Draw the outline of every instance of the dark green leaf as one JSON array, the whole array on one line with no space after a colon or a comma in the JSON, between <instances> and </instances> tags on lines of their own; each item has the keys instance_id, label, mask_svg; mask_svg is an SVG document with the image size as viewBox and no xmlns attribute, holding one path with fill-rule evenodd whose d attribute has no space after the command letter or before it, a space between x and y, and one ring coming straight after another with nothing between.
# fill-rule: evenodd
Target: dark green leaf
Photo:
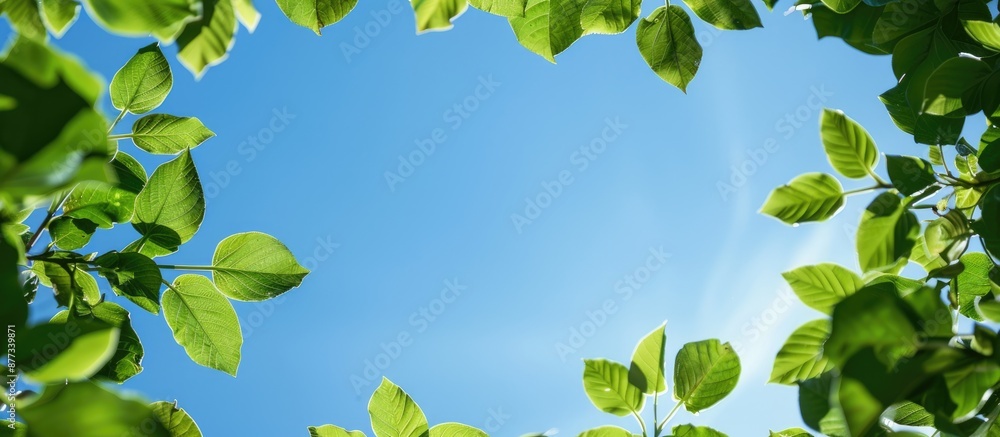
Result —
<instances>
[{"instance_id":1,"label":"dark green leaf","mask_svg":"<svg viewBox=\"0 0 1000 437\"><path fill-rule=\"evenodd\" d=\"M153 260L146 256L138 253L127 253L109 252L95 259L95 263L100 267L99 274L107 279L116 294L122 295L140 307L154 314L159 314L159 293L162 283L162 277L159 269Z\"/></svg>"},{"instance_id":2,"label":"dark green leaf","mask_svg":"<svg viewBox=\"0 0 1000 437\"><path fill-rule=\"evenodd\" d=\"M910 156L886 155L888 174L891 182L896 189L900 191L903 195L910 196L928 187L936 182L934 169L930 162L919 158Z\"/></svg>"}]
</instances>

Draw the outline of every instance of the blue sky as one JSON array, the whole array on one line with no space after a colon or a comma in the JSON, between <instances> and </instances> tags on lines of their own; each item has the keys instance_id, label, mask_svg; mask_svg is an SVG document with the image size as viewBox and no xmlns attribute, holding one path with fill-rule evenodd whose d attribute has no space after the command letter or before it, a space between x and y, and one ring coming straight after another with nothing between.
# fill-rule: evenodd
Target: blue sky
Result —
<instances>
[{"instance_id":1,"label":"blue sky","mask_svg":"<svg viewBox=\"0 0 1000 437\"><path fill-rule=\"evenodd\" d=\"M837 40L817 41L811 25L796 14L760 11L766 28L745 32L718 32L695 19L706 54L687 96L652 74L635 48L634 26L622 36L585 36L552 64L520 47L504 19L470 9L449 32L415 35L412 15L406 4L365 45L347 57L343 48L395 0L362 2L347 19L324 30L322 38L290 23L272 2L258 2L264 19L252 36L241 28L230 57L198 81L173 58L176 47L165 48L174 70L174 89L159 112L198 117L219 135L192 152L209 196L206 220L196 237L168 260L170 264L207 264L216 243L230 234L257 229L279 237L312 272L303 285L274 303L235 303L244 329L243 359L237 379L193 364L174 341L164 320L128 305L146 351L145 370L123 387L153 399L179 400L209 436L304 436L306 426L329 423L369 432L366 401L383 374L407 389L433 423L461 421L503 436L555 428L571 436L596 425L617 424L638 431L633 420L600 413L587 400L581 384L582 358L604 357L627 362L638 339L667 320L668 373L675 353L685 342L715 337L738 345L744 371L734 394L697 418L683 411L672 423L707 424L736 437L801 425L795 388L765 384L777 349L795 327L820 315L796 301L779 274L798 265L829 261L854 267L853 228L866 201L852 197L842 214L827 224L790 228L756 212L770 190L804 171L830 171L817 134L819 104L842 109L869 129L884 152L922 153L922 148L894 128L876 96L893 85L888 59L861 55ZM108 80L127 59L150 40L107 35L84 16L56 45L79 56ZM132 230L122 225L96 241L94 251L120 247L133 239ZM402 333L409 341L393 359L378 358ZM162 160L121 144L151 169ZM398 166L412 154L425 157L410 172ZM54 314L52 306L36 305L36 316ZM365 376L367 362L389 365ZM389 184L386 172L408 176ZM548 205L531 211L526 198ZM532 218L515 226L514 213ZM582 328L584 341L570 338ZM866 183L848 181L848 190ZM591 331L587 320L602 321Z\"/></svg>"}]
</instances>

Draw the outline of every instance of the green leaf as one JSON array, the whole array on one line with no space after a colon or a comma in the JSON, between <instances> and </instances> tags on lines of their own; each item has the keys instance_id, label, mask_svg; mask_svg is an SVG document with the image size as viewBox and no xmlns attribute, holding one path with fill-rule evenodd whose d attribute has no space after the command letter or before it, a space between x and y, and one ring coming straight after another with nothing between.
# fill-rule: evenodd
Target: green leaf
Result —
<instances>
[{"instance_id":1,"label":"green leaf","mask_svg":"<svg viewBox=\"0 0 1000 437\"><path fill-rule=\"evenodd\" d=\"M80 219L64 216L60 216L50 222L48 229L52 237L52 241L55 246L65 250L77 250L87 245L97 228L95 223L87 219Z\"/></svg>"},{"instance_id":2,"label":"green leaf","mask_svg":"<svg viewBox=\"0 0 1000 437\"><path fill-rule=\"evenodd\" d=\"M171 437L202 437L202 434L198 426L195 422L184 409L176 407L176 404L160 401L151 404L150 407L160 423L164 427L169 431Z\"/></svg>"},{"instance_id":3,"label":"green leaf","mask_svg":"<svg viewBox=\"0 0 1000 437\"><path fill-rule=\"evenodd\" d=\"M318 35L322 34L320 29L337 22L344 18L357 4L357 0L277 0L277 4L284 14L294 23L312 30Z\"/></svg>"},{"instance_id":4,"label":"green leaf","mask_svg":"<svg viewBox=\"0 0 1000 437\"><path fill-rule=\"evenodd\" d=\"M261 15L260 14L255 7L252 0L232 0L232 4L238 19L249 32L253 33L259 23Z\"/></svg>"},{"instance_id":5,"label":"green leaf","mask_svg":"<svg viewBox=\"0 0 1000 437\"><path fill-rule=\"evenodd\" d=\"M63 206L63 214L70 217L88 220L95 223L98 227L109 229L116 223L126 223L132 220L134 210L135 198L145 185L147 178L144 168L133 158L119 150L111 164L117 180L115 184L94 181L80 183L70 194Z\"/></svg>"},{"instance_id":6,"label":"green leaf","mask_svg":"<svg viewBox=\"0 0 1000 437\"><path fill-rule=\"evenodd\" d=\"M165 318L173 333L175 341L182 346L193 361L201 365L219 370L235 376L240 362L240 349L243 341L238 318L231 304L215 287L210 280L203 276L186 274L179 276L162 296L162 304Z\"/></svg>"},{"instance_id":7,"label":"green leaf","mask_svg":"<svg viewBox=\"0 0 1000 437\"><path fill-rule=\"evenodd\" d=\"M962 25L968 35L988 49L995 51L1000 52L1000 25L994 22L982 21L962 20Z\"/></svg>"},{"instance_id":8,"label":"green leaf","mask_svg":"<svg viewBox=\"0 0 1000 437\"><path fill-rule=\"evenodd\" d=\"M464 13L468 5L467 0L413 0L412 3L415 15L418 34L429 31L439 31L448 30L453 27L452 21L463 13Z\"/></svg>"},{"instance_id":9,"label":"green leaf","mask_svg":"<svg viewBox=\"0 0 1000 437\"><path fill-rule=\"evenodd\" d=\"M1000 322L1000 301L993 299L984 300L986 299L980 301L978 307L984 318L992 322Z\"/></svg>"},{"instance_id":10,"label":"green leaf","mask_svg":"<svg viewBox=\"0 0 1000 437\"><path fill-rule=\"evenodd\" d=\"M919 234L920 227L915 215L907 209L902 198L890 192L884 192L871 202L862 216L857 232L856 245L860 264L864 272L876 270L883 271L897 267L900 261L905 261L909 256Z\"/></svg>"},{"instance_id":11,"label":"green leaf","mask_svg":"<svg viewBox=\"0 0 1000 437\"><path fill-rule=\"evenodd\" d=\"M135 430L142 430L144 437L172 437L170 433L161 426L155 414L143 401L117 395L92 382L79 382L67 384L54 384L46 387L38 398L18 406L18 415L24 420L33 436L101 437L134 435Z\"/></svg>"},{"instance_id":12,"label":"green leaf","mask_svg":"<svg viewBox=\"0 0 1000 437\"><path fill-rule=\"evenodd\" d=\"M109 252L95 259L94 263L99 266L99 274L107 279L116 294L122 295L140 307L154 314L158 314L160 306L159 301L159 293L162 282L162 278L159 268L153 260L146 256L138 253L127 253Z\"/></svg>"},{"instance_id":13,"label":"green leaf","mask_svg":"<svg viewBox=\"0 0 1000 437\"><path fill-rule=\"evenodd\" d=\"M721 343L715 339L686 343L676 356L674 378L674 398L683 404L688 411L695 413L710 407L727 396L736 386L741 370L740 359L729 343Z\"/></svg>"},{"instance_id":14,"label":"green leaf","mask_svg":"<svg viewBox=\"0 0 1000 437\"><path fill-rule=\"evenodd\" d=\"M312 426L308 428L311 437L365 437L365 434L361 431L351 431L332 425L322 425L324 426L314 427Z\"/></svg>"},{"instance_id":15,"label":"green leaf","mask_svg":"<svg viewBox=\"0 0 1000 437\"><path fill-rule=\"evenodd\" d=\"M758 14L750 0L683 0L697 16L708 23L720 29L729 30L746 30L759 27L763 27Z\"/></svg>"},{"instance_id":16,"label":"green leaf","mask_svg":"<svg viewBox=\"0 0 1000 437\"><path fill-rule=\"evenodd\" d=\"M795 178L787 184L772 191L761 208L760 212L778 219L788 224L796 224L805 222L822 221L834 216L844 206L844 198L842 186L837 179L829 175L821 173L806 173Z\"/></svg>"},{"instance_id":17,"label":"green leaf","mask_svg":"<svg viewBox=\"0 0 1000 437\"><path fill-rule=\"evenodd\" d=\"M20 370L32 380L41 383L61 383L67 380L74 381L85 380L95 375L113 356L117 347L119 335L118 329L103 322L71 319L65 323L46 323L33 326L18 337L19 348L25 350L24 357L20 364Z\"/></svg>"},{"instance_id":18,"label":"green leaf","mask_svg":"<svg viewBox=\"0 0 1000 437\"><path fill-rule=\"evenodd\" d=\"M471 426L459 423L450 422L436 425L430 428L429 433L429 437L489 437L486 433L481 430Z\"/></svg>"},{"instance_id":19,"label":"green leaf","mask_svg":"<svg viewBox=\"0 0 1000 437\"><path fill-rule=\"evenodd\" d=\"M944 377L950 399L956 405L951 417L952 421L958 419L976 410L987 391L994 387L1000 380L1000 368L993 362L984 361L982 362L968 365L961 368L944 373Z\"/></svg>"},{"instance_id":20,"label":"green leaf","mask_svg":"<svg viewBox=\"0 0 1000 437\"><path fill-rule=\"evenodd\" d=\"M906 313L907 304L898 296L894 287L887 282L864 287L842 301L834 308L830 335L824 346L824 355L833 363L841 367L857 352L870 347L887 365L915 350L917 333Z\"/></svg>"},{"instance_id":21,"label":"green leaf","mask_svg":"<svg viewBox=\"0 0 1000 437\"><path fill-rule=\"evenodd\" d=\"M991 280L991 273L995 267L987 254L979 252L964 254L960 260L965 269L954 279L952 291L958 296L959 312L963 315L977 321L983 320L976 308L976 301L992 292L995 294L1000 293L1000 287Z\"/></svg>"},{"instance_id":22,"label":"green leaf","mask_svg":"<svg viewBox=\"0 0 1000 437\"><path fill-rule=\"evenodd\" d=\"M808 306L826 314L831 314L834 305L846 297L852 294L864 285L860 277L848 269L835 264L824 263L817 265L800 267L782 274L786 281L802 302Z\"/></svg>"},{"instance_id":23,"label":"green leaf","mask_svg":"<svg viewBox=\"0 0 1000 437\"><path fill-rule=\"evenodd\" d=\"M217 246L213 260L213 277L221 292L232 299L247 301L260 301L272 298L298 286L309 271L299 264L291 253L280 241L269 235L257 232L247 232L233 235L225 239Z\"/></svg>"},{"instance_id":24,"label":"green leaf","mask_svg":"<svg viewBox=\"0 0 1000 437\"><path fill-rule=\"evenodd\" d=\"M120 384L138 374L142 371L141 361L144 355L144 350L137 334L132 327L130 316L127 310L112 302L104 301L92 307L92 315L95 319L119 330L119 334L117 347L113 355L107 362L95 375L116 382ZM69 322L70 310L64 310L54 316L50 322L54 323L65 323Z\"/></svg>"},{"instance_id":25,"label":"green leaf","mask_svg":"<svg viewBox=\"0 0 1000 437\"><path fill-rule=\"evenodd\" d=\"M636 37L639 50L643 58L649 66L660 78L685 92L688 85L694 78L700 65L703 51L695 36L694 29L687 13L677 5L657 7L650 15L639 22Z\"/></svg>"},{"instance_id":26,"label":"green leaf","mask_svg":"<svg viewBox=\"0 0 1000 437\"><path fill-rule=\"evenodd\" d=\"M29 38L41 41L45 39L47 35L45 27L42 20L38 1L34 0L6 0L3 4L4 9L13 29L20 35Z\"/></svg>"},{"instance_id":27,"label":"green leaf","mask_svg":"<svg viewBox=\"0 0 1000 437\"><path fill-rule=\"evenodd\" d=\"M615 426L607 425L587 430L581 433L578 437L633 437L633 434L628 430Z\"/></svg>"},{"instance_id":28,"label":"green leaf","mask_svg":"<svg viewBox=\"0 0 1000 437\"><path fill-rule=\"evenodd\" d=\"M181 117L165 114L151 114L138 119L133 126L132 139L137 147L147 152L155 154L177 154L189 149L193 149L205 141L215 136L214 132L206 128L199 119L192 117Z\"/></svg>"},{"instance_id":29,"label":"green leaf","mask_svg":"<svg viewBox=\"0 0 1000 437\"><path fill-rule=\"evenodd\" d=\"M629 382L646 394L657 394L667 390L664 372L665 323L650 333L639 342L633 353L629 369Z\"/></svg>"},{"instance_id":30,"label":"green leaf","mask_svg":"<svg viewBox=\"0 0 1000 437\"><path fill-rule=\"evenodd\" d=\"M164 42L170 42L186 21L193 20L198 14L199 2L191 2L187 0L84 0L90 16L94 17L96 21L112 32L130 36L143 36L152 33Z\"/></svg>"},{"instance_id":31,"label":"green leaf","mask_svg":"<svg viewBox=\"0 0 1000 437\"><path fill-rule=\"evenodd\" d=\"M937 8L934 3L921 0L902 0L887 3L874 28L873 37L875 43L881 45L891 45L891 41L896 41L921 29L939 19L941 12Z\"/></svg>"},{"instance_id":32,"label":"green leaf","mask_svg":"<svg viewBox=\"0 0 1000 437\"><path fill-rule=\"evenodd\" d=\"M28 305L21 290L17 266L21 255L16 247L4 238L0 238L0 323L4 326L14 325L19 329L25 325L28 314Z\"/></svg>"},{"instance_id":33,"label":"green leaf","mask_svg":"<svg viewBox=\"0 0 1000 437\"><path fill-rule=\"evenodd\" d=\"M878 150L873 139L863 127L839 110L824 109L821 118L821 137L826 154L832 167L847 178L862 178L874 174L873 170L878 161Z\"/></svg>"},{"instance_id":34,"label":"green leaf","mask_svg":"<svg viewBox=\"0 0 1000 437\"><path fill-rule=\"evenodd\" d=\"M584 359L583 383L587 396L596 407L601 411L620 416L641 412L644 402L643 392L629 381L629 369L622 364L604 359Z\"/></svg>"},{"instance_id":35,"label":"green leaf","mask_svg":"<svg viewBox=\"0 0 1000 437\"><path fill-rule=\"evenodd\" d=\"M478 9L492 14L507 17L524 17L527 4L527 0L469 0L469 4Z\"/></svg>"},{"instance_id":36,"label":"green leaf","mask_svg":"<svg viewBox=\"0 0 1000 437\"><path fill-rule=\"evenodd\" d=\"M823 4L835 12L839 14L844 14L849 12L860 4L862 0L823 0Z\"/></svg>"},{"instance_id":37,"label":"green leaf","mask_svg":"<svg viewBox=\"0 0 1000 437\"><path fill-rule=\"evenodd\" d=\"M848 45L860 51L870 54L884 54L886 50L876 47L873 38L873 33L883 8L879 7L874 8L865 6L855 7L849 12L842 14L817 4L808 11L813 22L818 38L833 37L842 39Z\"/></svg>"},{"instance_id":38,"label":"green leaf","mask_svg":"<svg viewBox=\"0 0 1000 437\"><path fill-rule=\"evenodd\" d=\"M689 424L679 425L672 428L672 437L727 437L727 435L708 427L702 426L696 426Z\"/></svg>"},{"instance_id":39,"label":"green leaf","mask_svg":"<svg viewBox=\"0 0 1000 437\"><path fill-rule=\"evenodd\" d=\"M813 437L812 434L801 428L790 428L781 431L775 432L771 431L769 437Z\"/></svg>"},{"instance_id":40,"label":"green leaf","mask_svg":"<svg viewBox=\"0 0 1000 437\"><path fill-rule=\"evenodd\" d=\"M135 251L151 257L166 255L175 252L179 246L192 238L200 226L204 216L205 204L203 190L193 161L189 151L185 151L176 158L158 167L136 199L133 226L143 237L131 244L125 251Z\"/></svg>"},{"instance_id":41,"label":"green leaf","mask_svg":"<svg viewBox=\"0 0 1000 437\"><path fill-rule=\"evenodd\" d=\"M982 110L982 102L980 96L982 89L982 84L993 71L986 63L979 60L963 57L956 57L948 59L935 69L926 82L924 94L923 111L929 114L951 117L965 117L976 113Z\"/></svg>"},{"instance_id":42,"label":"green leaf","mask_svg":"<svg viewBox=\"0 0 1000 437\"><path fill-rule=\"evenodd\" d=\"M97 304L101 299L100 292L96 280L87 272L80 269L74 264L64 266L53 262L35 262L33 267L42 284L53 289L57 303L61 306L68 306L73 295L75 299L81 300L92 306Z\"/></svg>"},{"instance_id":43,"label":"green leaf","mask_svg":"<svg viewBox=\"0 0 1000 437\"><path fill-rule=\"evenodd\" d=\"M557 55L565 50L583 35L583 30L581 26L582 0L527 0L524 16L509 16L509 22L520 44L531 51L554 63Z\"/></svg>"},{"instance_id":44,"label":"green leaf","mask_svg":"<svg viewBox=\"0 0 1000 437\"><path fill-rule=\"evenodd\" d=\"M198 78L206 72L207 68L218 64L225 60L229 51L235 42L235 36L238 26L232 0L202 0L204 10L202 17L195 21L187 23L177 38L178 49L178 58L182 64Z\"/></svg>"},{"instance_id":45,"label":"green leaf","mask_svg":"<svg viewBox=\"0 0 1000 437\"><path fill-rule=\"evenodd\" d=\"M57 38L61 38L65 32L78 18L80 9L80 4L74 0L41 0L41 6L42 18L46 26Z\"/></svg>"},{"instance_id":46,"label":"green leaf","mask_svg":"<svg viewBox=\"0 0 1000 437\"><path fill-rule=\"evenodd\" d=\"M115 108L135 114L140 114L148 112L161 105L172 88L172 76L169 64L159 47L158 43L154 43L140 49L113 77L110 87L110 97Z\"/></svg>"},{"instance_id":47,"label":"green leaf","mask_svg":"<svg viewBox=\"0 0 1000 437\"><path fill-rule=\"evenodd\" d=\"M905 401L893 407L887 418L893 422L899 425L920 427L925 426L933 426L934 422L934 418L932 414L928 413L923 407L913 402Z\"/></svg>"},{"instance_id":48,"label":"green leaf","mask_svg":"<svg viewBox=\"0 0 1000 437\"><path fill-rule=\"evenodd\" d=\"M772 371L769 382L790 385L817 377L827 371L831 370L833 366L823 355L823 347L830 333L830 321L826 319L818 319L806 323L795 330L786 341L777 354Z\"/></svg>"},{"instance_id":49,"label":"green leaf","mask_svg":"<svg viewBox=\"0 0 1000 437\"><path fill-rule=\"evenodd\" d=\"M936 182L935 173L934 169L930 162L919 158L910 156L886 155L888 174L892 185L904 195L910 196L927 188Z\"/></svg>"},{"instance_id":50,"label":"green leaf","mask_svg":"<svg viewBox=\"0 0 1000 437\"><path fill-rule=\"evenodd\" d=\"M826 435L841 437L847 436L846 424L842 411L831 396L837 390L833 387L834 379L831 373L825 373L819 377L807 380L799 383L799 407L803 421L810 427L817 430Z\"/></svg>"},{"instance_id":51,"label":"green leaf","mask_svg":"<svg viewBox=\"0 0 1000 437\"><path fill-rule=\"evenodd\" d=\"M969 237L969 222L964 214L955 210L950 210L947 214L931 222L927 227L924 234L925 249L930 257L940 256L946 263L956 260L966 250Z\"/></svg>"},{"instance_id":52,"label":"green leaf","mask_svg":"<svg viewBox=\"0 0 1000 437\"><path fill-rule=\"evenodd\" d=\"M368 405L368 411L371 418L372 429L377 437L427 437L429 433L427 420L420 408L406 392L386 378L383 378L382 382L372 395Z\"/></svg>"},{"instance_id":53,"label":"green leaf","mask_svg":"<svg viewBox=\"0 0 1000 437\"><path fill-rule=\"evenodd\" d=\"M618 1L608 0L587 0L582 10L581 17L581 25L585 34L616 34L624 32L640 16L641 8L641 0Z\"/></svg>"},{"instance_id":54,"label":"green leaf","mask_svg":"<svg viewBox=\"0 0 1000 437\"><path fill-rule=\"evenodd\" d=\"M990 127L983 134L981 138L978 154L978 163L985 172L995 172L1000 171L1000 128L994 127Z\"/></svg>"}]
</instances>

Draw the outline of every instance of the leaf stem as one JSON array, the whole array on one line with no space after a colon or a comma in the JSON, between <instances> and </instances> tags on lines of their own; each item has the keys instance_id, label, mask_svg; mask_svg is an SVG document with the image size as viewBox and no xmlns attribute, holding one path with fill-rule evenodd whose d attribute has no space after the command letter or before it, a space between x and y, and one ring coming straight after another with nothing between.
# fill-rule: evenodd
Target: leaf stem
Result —
<instances>
[{"instance_id":1,"label":"leaf stem","mask_svg":"<svg viewBox=\"0 0 1000 437\"><path fill-rule=\"evenodd\" d=\"M942 164L948 176L953 178L953 175L950 170L947 163L947 159L945 159L944 154L943 147L939 144L935 146L938 148L941 158Z\"/></svg>"},{"instance_id":2,"label":"leaf stem","mask_svg":"<svg viewBox=\"0 0 1000 437\"><path fill-rule=\"evenodd\" d=\"M70 195L72 191L72 188L62 194L58 200L53 200L43 220L38 227L29 240L25 245L25 253L27 253L35 244L42 233L50 224L55 217L55 213L62 208Z\"/></svg>"},{"instance_id":3,"label":"leaf stem","mask_svg":"<svg viewBox=\"0 0 1000 437\"><path fill-rule=\"evenodd\" d=\"M879 181L878 185L847 191L842 194L845 196L849 196L851 195L864 193L879 189L889 189L894 187L890 184Z\"/></svg>"},{"instance_id":4,"label":"leaf stem","mask_svg":"<svg viewBox=\"0 0 1000 437\"><path fill-rule=\"evenodd\" d=\"M110 140L118 140L132 138L134 134L117 134L115 135L109 135L108 138Z\"/></svg>"},{"instance_id":5,"label":"leaf stem","mask_svg":"<svg viewBox=\"0 0 1000 437\"><path fill-rule=\"evenodd\" d=\"M678 401L677 403L664 419L658 424L658 428L662 430L673 416L678 412L682 404L682 401Z\"/></svg>"},{"instance_id":6,"label":"leaf stem","mask_svg":"<svg viewBox=\"0 0 1000 437\"><path fill-rule=\"evenodd\" d=\"M182 265L159 265L158 263L157 267L161 269L181 270L202 271L214 271L216 267L212 266L204 266Z\"/></svg>"},{"instance_id":7,"label":"leaf stem","mask_svg":"<svg viewBox=\"0 0 1000 437\"><path fill-rule=\"evenodd\" d=\"M122 109L121 111L109 127L108 131L107 132L109 135L126 114L127 113L127 109Z\"/></svg>"},{"instance_id":8,"label":"leaf stem","mask_svg":"<svg viewBox=\"0 0 1000 437\"><path fill-rule=\"evenodd\" d=\"M636 411L632 410L632 414L636 419L640 426L642 431L642 435L645 437L649 437L647 433L647 430L645 424L642 419L638 414Z\"/></svg>"},{"instance_id":9,"label":"leaf stem","mask_svg":"<svg viewBox=\"0 0 1000 437\"><path fill-rule=\"evenodd\" d=\"M654 437L658 437L661 431L658 425L657 410L657 403L659 395L657 392L656 394L654 389L653 398L653 411Z\"/></svg>"}]
</instances>

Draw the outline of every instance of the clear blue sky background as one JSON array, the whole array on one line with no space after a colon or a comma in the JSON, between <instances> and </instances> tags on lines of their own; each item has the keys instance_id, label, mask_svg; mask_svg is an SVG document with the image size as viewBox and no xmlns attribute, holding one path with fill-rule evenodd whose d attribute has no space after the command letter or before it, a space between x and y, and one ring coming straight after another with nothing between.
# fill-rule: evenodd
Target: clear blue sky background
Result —
<instances>
[{"instance_id":1,"label":"clear blue sky background","mask_svg":"<svg viewBox=\"0 0 1000 437\"><path fill-rule=\"evenodd\" d=\"M744 371L734 394L697 417L682 412L673 422L707 424L737 437L800 425L795 388L766 384L774 354L794 327L820 315L796 301L779 274L801 264L831 261L858 268L853 255L853 227L866 201L855 197L831 223L790 228L756 212L770 190L804 171L831 171L819 144L815 90L825 91L825 105L842 109L869 129L884 152L923 152L894 127L875 96L893 85L888 59L861 55L835 39L817 42L810 22L760 7L765 29L721 33L696 20L706 54L687 96L653 75L637 52L633 26L624 36L586 36L551 64L521 47L504 19L470 9L450 32L415 35L412 14L406 5L348 62L342 50L388 1L362 2L350 16L318 36L289 22L271 1L257 2L264 19L252 36L241 28L230 58L198 81L173 58L176 47L165 47L174 69L174 89L159 112L198 117L219 135L193 152L209 197L207 216L198 235L168 260L175 265L208 263L216 242L233 233L258 229L279 237L313 272L300 287L275 304L235 303L246 336L238 379L194 364L174 341L164 320L128 305L146 349L145 370L123 387L153 399L179 400L209 436L302 436L306 426L329 423L370 432L366 403L378 380L356 390L351 380L403 331L413 339L382 373L407 389L433 422L462 421L504 437L553 428L568 436L605 423L637 428L632 420L603 414L590 405L581 385L583 357L605 357L627 362L637 340L666 319L670 373L673 356L683 343L710 337L738 343ZM108 80L133 53L151 40L109 36L84 17L56 45L81 57ZM384 176L438 128L447 139L392 191ZM510 218L566 171L573 181L519 233ZM615 290L660 247L672 256L628 298ZM628 125L583 171L575 153L601 135L608 118ZM501 84L456 129L448 111L474 93L482 77ZM610 299L617 309L573 351L562 355L556 349ZM419 314L438 298L447 279L467 288L432 321ZM294 115L279 132L266 133L252 160L244 141L269 128L276 110ZM718 187L755 154L765 163L746 166L745 181L723 199ZM131 228L122 225L95 245L95 251L122 246L134 237ZM163 160L120 145L152 168ZM506 416L502 426L486 422L492 411ZM36 306L36 316L51 315L52 306ZM772 154L762 148L769 138L776 142ZM778 123L789 114L800 121ZM643 16L659 5L647 3Z\"/></svg>"}]
</instances>

